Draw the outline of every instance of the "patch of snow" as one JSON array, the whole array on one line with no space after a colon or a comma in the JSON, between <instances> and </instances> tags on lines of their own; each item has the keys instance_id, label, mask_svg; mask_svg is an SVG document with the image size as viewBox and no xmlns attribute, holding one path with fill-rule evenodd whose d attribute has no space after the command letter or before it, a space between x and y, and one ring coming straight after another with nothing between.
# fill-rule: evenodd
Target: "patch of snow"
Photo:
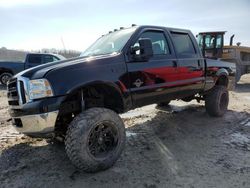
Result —
<instances>
[{"instance_id":1,"label":"patch of snow","mask_svg":"<svg viewBox=\"0 0 250 188\"><path fill-rule=\"evenodd\" d=\"M232 140L230 141L243 144L245 143L249 143L250 141L250 139L245 135L241 133L234 133L230 136L232 136Z\"/></svg>"},{"instance_id":2,"label":"patch of snow","mask_svg":"<svg viewBox=\"0 0 250 188\"><path fill-rule=\"evenodd\" d=\"M138 134L133 132L128 131L126 131L126 137L136 136Z\"/></svg>"},{"instance_id":3,"label":"patch of snow","mask_svg":"<svg viewBox=\"0 0 250 188\"><path fill-rule=\"evenodd\" d=\"M250 118L246 118L248 119L244 119L244 120L240 122L240 124L246 126L250 126Z\"/></svg>"},{"instance_id":4,"label":"patch of snow","mask_svg":"<svg viewBox=\"0 0 250 188\"><path fill-rule=\"evenodd\" d=\"M122 119L123 118L134 118L136 117L145 115L154 113L155 111L155 106L157 105L149 105L144 107L133 109L135 110L131 110L125 113L120 115Z\"/></svg>"},{"instance_id":5,"label":"patch of snow","mask_svg":"<svg viewBox=\"0 0 250 188\"><path fill-rule=\"evenodd\" d=\"M248 121L245 125L245 126L249 126L250 128L250 121Z\"/></svg>"},{"instance_id":6,"label":"patch of snow","mask_svg":"<svg viewBox=\"0 0 250 188\"><path fill-rule=\"evenodd\" d=\"M245 96L244 98L248 100L250 100L250 96Z\"/></svg>"}]
</instances>

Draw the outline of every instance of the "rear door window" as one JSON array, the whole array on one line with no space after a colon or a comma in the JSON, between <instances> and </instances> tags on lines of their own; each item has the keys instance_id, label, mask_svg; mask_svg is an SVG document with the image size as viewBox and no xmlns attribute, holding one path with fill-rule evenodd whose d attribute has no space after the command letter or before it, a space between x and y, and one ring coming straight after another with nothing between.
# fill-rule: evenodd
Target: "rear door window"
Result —
<instances>
[{"instance_id":1,"label":"rear door window","mask_svg":"<svg viewBox=\"0 0 250 188\"><path fill-rule=\"evenodd\" d=\"M178 57L195 57L196 55L196 51L194 47L193 43L188 33L176 33L172 32L171 34L173 41L176 53Z\"/></svg>"}]
</instances>

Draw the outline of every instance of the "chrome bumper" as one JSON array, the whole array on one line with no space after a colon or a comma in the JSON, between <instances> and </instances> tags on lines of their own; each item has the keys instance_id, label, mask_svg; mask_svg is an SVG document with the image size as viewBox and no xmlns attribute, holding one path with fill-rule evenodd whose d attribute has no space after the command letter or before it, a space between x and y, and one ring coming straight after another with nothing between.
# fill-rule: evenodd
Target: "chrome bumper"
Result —
<instances>
[{"instance_id":1,"label":"chrome bumper","mask_svg":"<svg viewBox=\"0 0 250 188\"><path fill-rule=\"evenodd\" d=\"M59 111L52 111L54 112L50 112L41 114L30 115L17 117L13 117L12 120L13 124L17 131L26 134L41 134L52 133L54 130L56 121L58 114Z\"/></svg>"}]
</instances>

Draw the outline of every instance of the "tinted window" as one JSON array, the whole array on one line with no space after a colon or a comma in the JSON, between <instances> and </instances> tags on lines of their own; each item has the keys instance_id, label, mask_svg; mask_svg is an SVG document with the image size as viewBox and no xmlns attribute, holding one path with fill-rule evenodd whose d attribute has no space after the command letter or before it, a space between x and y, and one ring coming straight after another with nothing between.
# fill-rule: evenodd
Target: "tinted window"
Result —
<instances>
[{"instance_id":1,"label":"tinted window","mask_svg":"<svg viewBox=\"0 0 250 188\"><path fill-rule=\"evenodd\" d=\"M169 47L164 34L163 32L153 31L147 31L142 34L138 40L143 38L147 38L151 40L152 44L153 50L154 55L161 55L170 54L170 52ZM135 46L139 46L139 42L138 41L133 45ZM139 50L138 53L136 54L139 54Z\"/></svg>"},{"instance_id":2,"label":"tinted window","mask_svg":"<svg viewBox=\"0 0 250 188\"><path fill-rule=\"evenodd\" d=\"M53 56L49 55L45 55L44 58L44 63L53 62L54 61Z\"/></svg>"},{"instance_id":3,"label":"tinted window","mask_svg":"<svg viewBox=\"0 0 250 188\"><path fill-rule=\"evenodd\" d=\"M60 60L60 59L54 56L53 57L53 61L57 61Z\"/></svg>"},{"instance_id":4,"label":"tinted window","mask_svg":"<svg viewBox=\"0 0 250 188\"><path fill-rule=\"evenodd\" d=\"M191 39L188 34L184 33L172 33L173 42L176 50L176 52L178 56L188 56L196 54L195 49L191 40Z\"/></svg>"},{"instance_id":5,"label":"tinted window","mask_svg":"<svg viewBox=\"0 0 250 188\"><path fill-rule=\"evenodd\" d=\"M30 54L28 58L28 62L32 64L41 64L42 62L42 56L38 54Z\"/></svg>"}]
</instances>

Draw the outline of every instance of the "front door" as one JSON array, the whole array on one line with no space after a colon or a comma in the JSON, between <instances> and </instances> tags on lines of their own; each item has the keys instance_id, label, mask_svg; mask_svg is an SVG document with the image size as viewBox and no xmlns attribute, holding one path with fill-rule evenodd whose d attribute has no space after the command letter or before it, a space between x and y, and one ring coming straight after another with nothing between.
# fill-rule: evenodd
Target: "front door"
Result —
<instances>
[{"instance_id":1,"label":"front door","mask_svg":"<svg viewBox=\"0 0 250 188\"><path fill-rule=\"evenodd\" d=\"M153 56L147 61L139 62L131 60L127 63L128 70L130 82L130 89L132 96L133 104L136 106L141 106L162 101L170 100L174 98L174 94L176 90L174 82L177 80L178 76L177 68L177 64L174 52L171 44L164 30L145 30L133 41L131 46L139 46L138 40L142 38L146 38L151 40L153 49ZM140 55L140 50L136 51L136 55Z\"/></svg>"}]
</instances>

